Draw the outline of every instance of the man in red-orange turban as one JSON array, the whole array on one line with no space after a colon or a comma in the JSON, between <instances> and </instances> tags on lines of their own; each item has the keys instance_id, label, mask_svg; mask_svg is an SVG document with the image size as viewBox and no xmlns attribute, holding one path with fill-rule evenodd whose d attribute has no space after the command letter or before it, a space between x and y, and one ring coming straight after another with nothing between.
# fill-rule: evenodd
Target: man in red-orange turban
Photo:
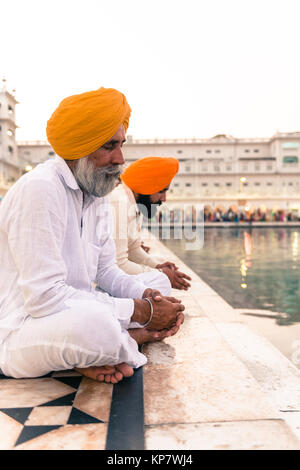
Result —
<instances>
[{"instance_id":1,"label":"man in red-orange turban","mask_svg":"<svg viewBox=\"0 0 300 470\"><path fill-rule=\"evenodd\" d=\"M179 166L178 160L172 157L145 157L147 158L142 158L132 163L126 168L121 177L122 181L133 191L138 194L151 195L160 192L169 187L170 183L178 172Z\"/></svg>"},{"instance_id":2,"label":"man in red-orange turban","mask_svg":"<svg viewBox=\"0 0 300 470\"><path fill-rule=\"evenodd\" d=\"M173 179L179 168L179 161L172 157L147 157L140 159L129 165L121 175L122 182L110 195L110 200L114 207L115 221L115 237L117 260L119 267L129 274L137 275L144 272L159 270L168 276L173 288L186 290L191 286L187 281L190 277L179 271L174 263L167 261L163 263L155 257L149 254L149 248L144 246L140 236L141 224L137 222L139 210L147 218L153 218L159 205L166 201L166 194Z\"/></svg>"}]
</instances>

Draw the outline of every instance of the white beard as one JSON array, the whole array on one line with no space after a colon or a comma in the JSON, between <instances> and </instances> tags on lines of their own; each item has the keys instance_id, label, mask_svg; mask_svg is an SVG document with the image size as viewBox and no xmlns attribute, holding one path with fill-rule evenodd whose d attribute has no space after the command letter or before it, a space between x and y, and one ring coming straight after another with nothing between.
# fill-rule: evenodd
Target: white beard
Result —
<instances>
[{"instance_id":1,"label":"white beard","mask_svg":"<svg viewBox=\"0 0 300 470\"><path fill-rule=\"evenodd\" d=\"M103 197L110 193L115 188L119 181L119 179L123 169L123 165L105 166L106 167L95 168L92 162L88 161L88 157L83 157L77 161L73 169L74 176L79 186L83 192L90 196Z\"/></svg>"}]
</instances>

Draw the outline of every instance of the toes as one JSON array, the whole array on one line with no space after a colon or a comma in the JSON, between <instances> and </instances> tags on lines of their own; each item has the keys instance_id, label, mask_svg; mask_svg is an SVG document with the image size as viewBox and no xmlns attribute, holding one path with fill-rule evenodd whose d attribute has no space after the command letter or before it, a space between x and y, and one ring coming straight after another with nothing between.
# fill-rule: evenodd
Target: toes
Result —
<instances>
[{"instance_id":1,"label":"toes","mask_svg":"<svg viewBox=\"0 0 300 470\"><path fill-rule=\"evenodd\" d=\"M115 378L117 382L121 381L123 378L123 374L121 372L117 371L114 375Z\"/></svg>"},{"instance_id":2,"label":"toes","mask_svg":"<svg viewBox=\"0 0 300 470\"><path fill-rule=\"evenodd\" d=\"M103 372L103 374L107 375L106 374L112 375L115 371L115 367L113 366L107 366L107 365L100 368L104 369Z\"/></svg>"},{"instance_id":3,"label":"toes","mask_svg":"<svg viewBox=\"0 0 300 470\"><path fill-rule=\"evenodd\" d=\"M116 368L124 377L128 377L132 376L134 372L132 368L127 364L126 363L122 363L118 365L117 364Z\"/></svg>"}]
</instances>

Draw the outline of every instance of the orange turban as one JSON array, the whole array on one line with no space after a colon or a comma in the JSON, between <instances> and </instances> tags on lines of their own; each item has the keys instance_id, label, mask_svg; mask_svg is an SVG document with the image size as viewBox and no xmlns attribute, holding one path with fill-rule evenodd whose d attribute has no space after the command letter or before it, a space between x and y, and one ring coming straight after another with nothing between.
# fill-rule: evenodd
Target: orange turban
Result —
<instances>
[{"instance_id":1,"label":"orange turban","mask_svg":"<svg viewBox=\"0 0 300 470\"><path fill-rule=\"evenodd\" d=\"M78 159L87 155L98 149L110 139L123 124L126 132L128 127L131 110L124 95L115 89L102 87L97 90L71 96L64 99L59 105L50 118L47 123L47 137L49 142L56 153L63 158L67 160L74 159Z\"/></svg>"},{"instance_id":2,"label":"orange turban","mask_svg":"<svg viewBox=\"0 0 300 470\"><path fill-rule=\"evenodd\" d=\"M172 157L145 157L130 164L121 175L122 181L132 190L137 194L150 195L155 193L161 191L169 185L179 169L179 164L178 160Z\"/></svg>"}]
</instances>

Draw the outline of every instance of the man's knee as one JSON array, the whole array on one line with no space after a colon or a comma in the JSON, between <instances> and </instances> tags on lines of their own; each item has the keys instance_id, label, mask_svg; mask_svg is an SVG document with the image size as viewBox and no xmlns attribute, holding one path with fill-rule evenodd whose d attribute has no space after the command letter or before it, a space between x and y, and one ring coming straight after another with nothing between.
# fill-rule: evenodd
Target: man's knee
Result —
<instances>
[{"instance_id":1,"label":"man's knee","mask_svg":"<svg viewBox=\"0 0 300 470\"><path fill-rule=\"evenodd\" d=\"M163 273L159 273L161 277L160 282L161 288L159 289L162 295L166 296L170 296L172 287L169 279L168 276Z\"/></svg>"},{"instance_id":2,"label":"man's knee","mask_svg":"<svg viewBox=\"0 0 300 470\"><path fill-rule=\"evenodd\" d=\"M119 322L114 318L113 314L105 311L102 313L98 305L97 308L91 307L85 311L78 312L73 321L71 329L72 342L84 349L97 352L107 348L111 349L111 353L120 349L121 345L121 328Z\"/></svg>"},{"instance_id":3,"label":"man's knee","mask_svg":"<svg viewBox=\"0 0 300 470\"><path fill-rule=\"evenodd\" d=\"M170 296L172 287L169 278L163 273L156 270L153 271L142 273L134 276L145 285L145 289L150 288L155 289L160 291L162 295L166 296Z\"/></svg>"},{"instance_id":4,"label":"man's knee","mask_svg":"<svg viewBox=\"0 0 300 470\"><path fill-rule=\"evenodd\" d=\"M171 294L171 289L172 289L170 281L167 275L161 272L160 272L153 274L153 279L149 280L147 287L158 290L162 295L166 296L170 296Z\"/></svg>"}]
</instances>

